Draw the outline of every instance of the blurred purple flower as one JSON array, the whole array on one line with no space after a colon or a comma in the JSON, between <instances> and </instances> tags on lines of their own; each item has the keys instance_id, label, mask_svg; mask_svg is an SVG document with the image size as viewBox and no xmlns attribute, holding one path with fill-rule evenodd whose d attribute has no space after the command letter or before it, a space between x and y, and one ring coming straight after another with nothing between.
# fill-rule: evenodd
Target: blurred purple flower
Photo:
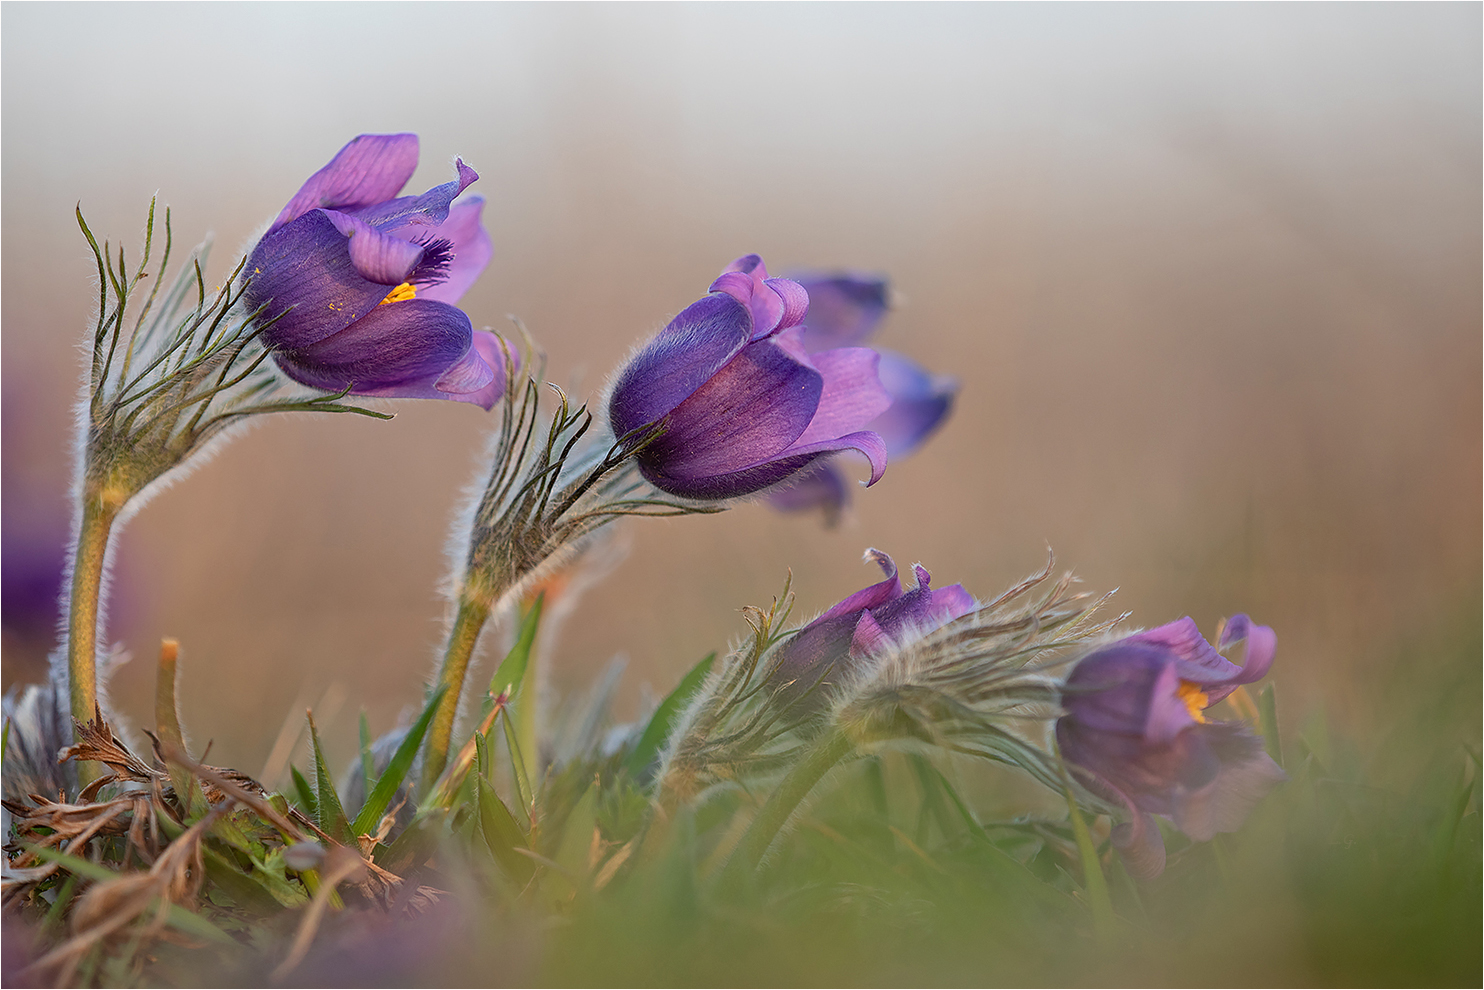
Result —
<instances>
[{"instance_id":1,"label":"blurred purple flower","mask_svg":"<svg viewBox=\"0 0 1484 990\"><path fill-rule=\"evenodd\" d=\"M1189 617L1100 647L1080 660L1063 688L1062 705L1066 713L1056 724L1057 741L1065 759L1083 770L1092 788L1128 806L1133 820L1116 827L1112 837L1131 874L1142 879L1157 875L1164 869L1165 851L1159 828L1149 815L1166 816L1193 841L1208 841L1218 832L1236 831L1251 809L1284 774L1263 749L1261 741L1240 723L1209 721L1203 712L1242 685L1264 677L1274 657L1276 638L1271 628L1253 624L1245 614L1227 622L1217 648L1212 648ZM1245 644L1245 663L1240 667L1222 657L1218 651Z\"/></svg>"},{"instance_id":2,"label":"blurred purple flower","mask_svg":"<svg viewBox=\"0 0 1484 990\"><path fill-rule=\"evenodd\" d=\"M930 573L919 563L913 566L917 586L904 593L899 582L897 567L889 555L870 548L865 557L881 566L886 578L840 601L811 622L781 648L769 677L778 686L779 696L789 701L838 674L852 672L865 659L928 632L975 609L974 598L959 584L932 590Z\"/></svg>"},{"instance_id":3,"label":"blurred purple flower","mask_svg":"<svg viewBox=\"0 0 1484 990\"><path fill-rule=\"evenodd\" d=\"M491 407L505 389L505 350L491 333L474 332L468 316L454 306L488 263L493 249L480 220L484 200L475 196L454 205L453 201L479 175L458 159L458 178L418 196L396 196L417 168L419 142L415 134L367 135L353 139L293 197L252 251L247 270L252 277L244 297L252 309L267 304L262 320L278 317L261 335L279 367L296 382L333 393L348 387L356 395L450 399Z\"/></svg>"},{"instance_id":4,"label":"blurred purple flower","mask_svg":"<svg viewBox=\"0 0 1484 990\"><path fill-rule=\"evenodd\" d=\"M878 369L880 380L891 398L891 405L866 426L881 437L892 461L914 453L947 417L959 386L951 377L933 375L902 354L876 348L881 357ZM888 309L889 289L885 279L850 274L802 275L798 280L808 293L810 302L808 322L803 335L804 348L810 353L829 348L859 344L872 334ZM820 459L791 487L769 495L771 505L783 511L804 511L817 508L824 509L827 525L834 525L849 498L849 486L831 459Z\"/></svg>"},{"instance_id":5,"label":"blurred purple flower","mask_svg":"<svg viewBox=\"0 0 1484 990\"><path fill-rule=\"evenodd\" d=\"M620 373L609 398L610 421L618 436L661 422L665 431L638 454L639 469L657 488L679 497L707 500L735 498L770 488L794 476L824 455L850 449L863 453L871 463L871 485L880 478L887 464L886 446L879 435L861 428L891 403L877 375L878 353L868 348L847 347L808 354L801 343L801 323L810 301L797 282L769 277L761 258L751 254L732 263L712 285L710 294L684 310L630 360Z\"/></svg>"}]
</instances>

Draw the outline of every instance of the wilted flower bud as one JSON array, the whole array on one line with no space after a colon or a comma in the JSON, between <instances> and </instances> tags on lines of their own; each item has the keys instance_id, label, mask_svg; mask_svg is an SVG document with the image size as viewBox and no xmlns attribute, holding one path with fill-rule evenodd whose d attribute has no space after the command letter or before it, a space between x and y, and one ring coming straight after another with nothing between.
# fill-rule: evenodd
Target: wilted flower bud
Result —
<instances>
[{"instance_id":1,"label":"wilted flower bud","mask_svg":"<svg viewBox=\"0 0 1484 990\"><path fill-rule=\"evenodd\" d=\"M1097 649L1080 660L1061 691L1065 715L1057 721L1056 736L1064 758L1084 770L1090 786L1127 806L1133 819L1115 828L1113 838L1132 876L1152 878L1164 869L1165 851L1159 829L1148 815L1166 816L1191 839L1205 842L1219 832L1236 831L1251 809L1284 774L1263 749L1261 741L1240 723L1210 721L1203 712L1242 685L1262 678L1272 663L1276 641L1273 631L1239 614L1226 625L1218 645L1222 650L1246 642L1244 667L1224 659L1201 635L1190 617L1127 637Z\"/></svg>"},{"instance_id":2,"label":"wilted flower bud","mask_svg":"<svg viewBox=\"0 0 1484 990\"><path fill-rule=\"evenodd\" d=\"M658 423L665 431L638 454L639 470L657 488L686 499L719 500L748 495L781 484L827 454L854 448L871 462L871 484L880 478L887 464L886 446L879 436L862 428L891 403L877 375L878 353L866 348L847 347L808 354L799 325L808 308L808 295L796 282L768 277L761 258L752 254L734 262L711 286L711 294L688 307L632 358L618 376L609 400L610 422L619 437Z\"/></svg>"}]
</instances>

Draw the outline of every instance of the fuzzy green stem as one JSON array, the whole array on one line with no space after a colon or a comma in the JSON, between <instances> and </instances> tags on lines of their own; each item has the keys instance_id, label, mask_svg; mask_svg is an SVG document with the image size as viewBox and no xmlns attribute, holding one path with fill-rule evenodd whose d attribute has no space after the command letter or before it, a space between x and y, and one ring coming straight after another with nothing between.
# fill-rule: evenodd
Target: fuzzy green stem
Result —
<instances>
[{"instance_id":1,"label":"fuzzy green stem","mask_svg":"<svg viewBox=\"0 0 1484 990\"><path fill-rule=\"evenodd\" d=\"M72 576L68 625L68 657L70 708L73 717L84 724L94 718L97 704L97 682L96 659L101 585L106 563L105 559L112 526L122 505L121 500L109 498L106 493L89 492L85 495Z\"/></svg>"},{"instance_id":2,"label":"fuzzy green stem","mask_svg":"<svg viewBox=\"0 0 1484 990\"><path fill-rule=\"evenodd\" d=\"M448 688L440 702L430 727L424 763L422 785L423 793L429 793L446 767L454 722L468 668L483 627L490 615L490 605L483 597L461 596L453 626L450 631L444 659L440 671L439 682Z\"/></svg>"},{"instance_id":3,"label":"fuzzy green stem","mask_svg":"<svg viewBox=\"0 0 1484 990\"><path fill-rule=\"evenodd\" d=\"M835 729L820 739L807 756L788 773L750 825L728 867L728 872L736 874L757 868L777 835L802 801L826 773L851 751L853 744L843 732Z\"/></svg>"}]
</instances>

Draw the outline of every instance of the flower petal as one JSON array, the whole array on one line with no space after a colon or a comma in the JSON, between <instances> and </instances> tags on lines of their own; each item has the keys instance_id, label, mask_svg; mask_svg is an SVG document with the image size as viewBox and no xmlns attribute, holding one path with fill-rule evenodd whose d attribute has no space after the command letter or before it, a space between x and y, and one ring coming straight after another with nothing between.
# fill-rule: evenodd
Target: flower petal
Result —
<instances>
[{"instance_id":1,"label":"flower petal","mask_svg":"<svg viewBox=\"0 0 1484 990\"><path fill-rule=\"evenodd\" d=\"M640 464L662 477L684 483L727 474L772 460L799 437L816 411L823 382L819 373L803 365L770 340L759 340L744 347L669 413L666 431L640 454ZM616 430L629 428L615 417Z\"/></svg>"},{"instance_id":2,"label":"flower petal","mask_svg":"<svg viewBox=\"0 0 1484 990\"><path fill-rule=\"evenodd\" d=\"M749 311L728 295L714 294L693 304L679 314L626 364L609 397L609 418L619 436L662 419L697 391L747 344L752 328Z\"/></svg>"},{"instance_id":3,"label":"flower petal","mask_svg":"<svg viewBox=\"0 0 1484 990\"><path fill-rule=\"evenodd\" d=\"M355 138L342 148L329 163L310 177L284 208L269 228L270 234L308 212L320 208L345 210L368 206L395 197L416 170L419 155L417 134L364 134Z\"/></svg>"},{"instance_id":4,"label":"flower petal","mask_svg":"<svg viewBox=\"0 0 1484 990\"><path fill-rule=\"evenodd\" d=\"M801 286L789 279L770 279L760 256L753 254L734 260L711 285L710 291L727 293L748 307L754 318L753 339L759 339L771 333L796 325L804 318L809 306L808 295Z\"/></svg>"},{"instance_id":5,"label":"flower petal","mask_svg":"<svg viewBox=\"0 0 1484 990\"><path fill-rule=\"evenodd\" d=\"M1214 779L1199 789L1176 794L1173 810L1173 819L1182 832L1195 841L1208 841L1218 833L1237 831L1252 809L1277 784L1288 777L1264 751L1260 740L1232 725L1210 725L1201 727L1201 734L1219 762L1219 769Z\"/></svg>"},{"instance_id":6,"label":"flower petal","mask_svg":"<svg viewBox=\"0 0 1484 990\"><path fill-rule=\"evenodd\" d=\"M880 363L877 370L881 383L891 397L891 405L868 424L869 428L883 436L892 460L912 453L940 426L950 412L959 386L956 380L948 376L932 375L915 362L894 352L879 349ZM810 337L806 336L806 343L813 343Z\"/></svg>"},{"instance_id":7,"label":"flower petal","mask_svg":"<svg viewBox=\"0 0 1484 990\"><path fill-rule=\"evenodd\" d=\"M425 253L420 245L379 231L358 218L338 211L324 209L323 213L346 239L351 261L357 272L368 280L387 286L395 286L405 281Z\"/></svg>"},{"instance_id":8,"label":"flower petal","mask_svg":"<svg viewBox=\"0 0 1484 990\"><path fill-rule=\"evenodd\" d=\"M868 609L878 608L903 595L899 580L897 568L891 556L873 548L866 550L864 559L874 561L882 570L885 576L883 580L851 595L822 613L815 622Z\"/></svg>"},{"instance_id":9,"label":"flower petal","mask_svg":"<svg viewBox=\"0 0 1484 990\"><path fill-rule=\"evenodd\" d=\"M438 382L471 353L473 328L464 312L442 303L415 299L373 308L372 312L346 329L309 347L274 352L276 362L293 380L331 393L350 386L352 394L395 397L451 398L463 401L480 401L481 392L448 392L438 388ZM460 387L474 384L481 375L460 370L454 374Z\"/></svg>"},{"instance_id":10,"label":"flower petal","mask_svg":"<svg viewBox=\"0 0 1484 990\"><path fill-rule=\"evenodd\" d=\"M822 458L795 476L790 485L767 494L768 503L776 510L787 512L800 512L821 508L825 515L825 526L830 527L837 525L844 508L849 504L849 489L843 476L830 460Z\"/></svg>"},{"instance_id":11,"label":"flower petal","mask_svg":"<svg viewBox=\"0 0 1484 990\"><path fill-rule=\"evenodd\" d=\"M795 442L800 445L835 439L862 428L891 404L891 398L877 375L878 353L868 348L842 348L810 355L824 381L817 409L808 426Z\"/></svg>"},{"instance_id":12,"label":"flower petal","mask_svg":"<svg viewBox=\"0 0 1484 990\"><path fill-rule=\"evenodd\" d=\"M452 243L454 257L441 283L418 289L418 297L451 304L456 303L472 285L487 266L493 254L492 240L480 220L485 202L481 196L472 196L450 207L447 218L437 230L437 236Z\"/></svg>"},{"instance_id":13,"label":"flower petal","mask_svg":"<svg viewBox=\"0 0 1484 990\"><path fill-rule=\"evenodd\" d=\"M418 196L402 197L372 204L357 210L356 214L359 218L385 232L401 230L409 226L434 227L444 223L448 216L453 200L480 176L459 158L456 162L457 179L437 186Z\"/></svg>"},{"instance_id":14,"label":"flower petal","mask_svg":"<svg viewBox=\"0 0 1484 990\"><path fill-rule=\"evenodd\" d=\"M1110 837L1129 875L1138 880L1151 880L1163 872L1166 862L1166 851L1159 828L1152 817L1136 810L1131 821L1117 825L1112 829Z\"/></svg>"},{"instance_id":15,"label":"flower petal","mask_svg":"<svg viewBox=\"0 0 1484 990\"><path fill-rule=\"evenodd\" d=\"M1146 740L1154 744L1168 744L1185 729L1197 723L1178 693L1180 678L1175 664L1170 662L1165 664L1156 676L1150 691L1150 700L1143 728L1143 734Z\"/></svg>"},{"instance_id":16,"label":"flower petal","mask_svg":"<svg viewBox=\"0 0 1484 990\"><path fill-rule=\"evenodd\" d=\"M858 344L874 331L888 309L888 287L885 279L873 276L845 275L793 275L808 295L809 307L805 340L811 352Z\"/></svg>"},{"instance_id":17,"label":"flower petal","mask_svg":"<svg viewBox=\"0 0 1484 990\"><path fill-rule=\"evenodd\" d=\"M1239 644L1245 644L1241 672L1228 682L1234 685L1251 683L1261 679L1271 667L1276 649L1276 636L1272 628L1255 624L1245 613L1234 616L1225 624L1217 646L1218 650L1223 652Z\"/></svg>"},{"instance_id":18,"label":"flower petal","mask_svg":"<svg viewBox=\"0 0 1484 990\"><path fill-rule=\"evenodd\" d=\"M249 259L249 281L244 299L253 310L267 303L264 320L282 316L264 330L261 340L270 348L304 348L337 333L375 309L388 292L387 285L367 280L353 265L346 240L323 210L316 209L261 239Z\"/></svg>"},{"instance_id":19,"label":"flower petal","mask_svg":"<svg viewBox=\"0 0 1484 990\"><path fill-rule=\"evenodd\" d=\"M867 458L871 469L870 477L865 484L867 488L878 482L884 474L887 466L887 454L885 445L878 434L868 431L858 431L830 441L821 441L806 445L796 445L781 453L778 458L794 459L801 455L809 455L805 464L821 454L852 450L859 452Z\"/></svg>"}]
</instances>

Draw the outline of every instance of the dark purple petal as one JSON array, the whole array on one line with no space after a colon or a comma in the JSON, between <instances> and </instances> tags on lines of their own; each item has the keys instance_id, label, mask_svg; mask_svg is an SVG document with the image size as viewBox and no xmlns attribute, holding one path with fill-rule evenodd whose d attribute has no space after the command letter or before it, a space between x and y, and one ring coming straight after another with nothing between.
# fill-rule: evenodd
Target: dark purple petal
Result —
<instances>
[{"instance_id":1,"label":"dark purple petal","mask_svg":"<svg viewBox=\"0 0 1484 990\"><path fill-rule=\"evenodd\" d=\"M303 348L339 332L372 311L387 295L391 286L368 280L355 269L345 238L322 210L313 210L263 238L254 249L248 264L249 283L244 298L251 309L269 304L262 319L266 320L288 311L262 334L262 343L271 348Z\"/></svg>"},{"instance_id":2,"label":"dark purple petal","mask_svg":"<svg viewBox=\"0 0 1484 990\"><path fill-rule=\"evenodd\" d=\"M406 281L425 254L423 247L415 243L380 232L356 217L336 211L324 210L323 214L345 238L352 264L358 273L368 280L389 286L396 286Z\"/></svg>"},{"instance_id":3,"label":"dark purple petal","mask_svg":"<svg viewBox=\"0 0 1484 990\"><path fill-rule=\"evenodd\" d=\"M869 428L882 435L893 461L914 452L942 423L950 412L959 386L956 380L947 376L931 375L918 364L895 352L880 350L879 379L892 399L890 407L870 422ZM806 344L813 342L806 336Z\"/></svg>"},{"instance_id":4,"label":"dark purple petal","mask_svg":"<svg viewBox=\"0 0 1484 990\"><path fill-rule=\"evenodd\" d=\"M1170 658L1153 646L1124 639L1090 653L1077 664L1063 688L1062 706L1082 725L1094 730L1142 736L1149 717L1149 710L1156 679L1165 668L1171 665Z\"/></svg>"},{"instance_id":5,"label":"dark purple petal","mask_svg":"<svg viewBox=\"0 0 1484 990\"><path fill-rule=\"evenodd\" d=\"M471 352L473 331L468 317L462 311L442 303L414 299L378 307L346 329L309 347L275 352L275 359L288 376L310 387L332 392L350 386L352 394L393 397L445 398L482 403L483 393L494 379L494 370L485 365L483 374L464 360ZM465 391L444 391L438 383L452 372L451 386Z\"/></svg>"},{"instance_id":6,"label":"dark purple petal","mask_svg":"<svg viewBox=\"0 0 1484 990\"><path fill-rule=\"evenodd\" d=\"M869 348L842 348L812 355L812 363L824 380L817 409L808 426L795 442L800 446L826 440L832 440L861 429L891 403L891 398L882 386L877 374L878 354ZM777 339L783 339L787 334L780 334Z\"/></svg>"},{"instance_id":7,"label":"dark purple petal","mask_svg":"<svg viewBox=\"0 0 1484 990\"><path fill-rule=\"evenodd\" d=\"M874 617L886 634L894 639L901 639L905 634L934 629L965 614L973 609L973 600L961 586L956 585L938 592L931 589L931 575L922 565L916 564L913 569L917 579L916 587L887 604L873 610Z\"/></svg>"},{"instance_id":8,"label":"dark purple petal","mask_svg":"<svg viewBox=\"0 0 1484 990\"><path fill-rule=\"evenodd\" d=\"M410 196L374 203L354 211L357 217L385 232L404 230L410 226L424 228L437 226L446 221L453 200L478 178L478 174L460 159L456 161L457 178L450 182L437 186L418 196Z\"/></svg>"},{"instance_id":9,"label":"dark purple petal","mask_svg":"<svg viewBox=\"0 0 1484 990\"><path fill-rule=\"evenodd\" d=\"M785 278L770 278L765 281L765 285L776 293L783 303L783 311L778 324L779 329L785 329L799 325L806 318L810 305L810 299L806 290L796 282Z\"/></svg>"},{"instance_id":10,"label":"dark purple petal","mask_svg":"<svg viewBox=\"0 0 1484 990\"><path fill-rule=\"evenodd\" d=\"M789 486L777 489L767 495L768 502L774 509L787 512L798 512L821 509L825 512L825 525L832 527L837 524L844 509L849 502L849 490L846 480L830 460L822 458L796 476Z\"/></svg>"},{"instance_id":11,"label":"dark purple petal","mask_svg":"<svg viewBox=\"0 0 1484 990\"><path fill-rule=\"evenodd\" d=\"M789 448L808 425L817 407L824 380L819 373L803 365L769 339L748 344L668 413L666 431L640 454L640 465L660 489L674 491L655 477L674 481L681 486L762 466ZM615 428L621 431L630 428L615 415ZM619 399L626 382L621 380L613 399Z\"/></svg>"},{"instance_id":12,"label":"dark purple petal","mask_svg":"<svg viewBox=\"0 0 1484 990\"><path fill-rule=\"evenodd\" d=\"M493 254L492 240L480 221L485 199L477 196L472 196L450 208L448 217L437 230L438 237L449 241L452 246L453 258L441 283L418 289L418 297L454 305L472 285L487 266Z\"/></svg>"},{"instance_id":13,"label":"dark purple petal","mask_svg":"<svg viewBox=\"0 0 1484 990\"><path fill-rule=\"evenodd\" d=\"M769 679L785 692L785 698L790 700L812 687L833 663L838 672L843 664L847 664L851 646L860 615L854 614L817 619L787 642L779 651Z\"/></svg>"},{"instance_id":14,"label":"dark purple petal","mask_svg":"<svg viewBox=\"0 0 1484 990\"><path fill-rule=\"evenodd\" d=\"M811 352L858 344L867 338L876 328L888 309L888 287L885 279L871 276L839 275L799 275L794 278L808 294L809 308L805 341Z\"/></svg>"},{"instance_id":15,"label":"dark purple petal","mask_svg":"<svg viewBox=\"0 0 1484 990\"><path fill-rule=\"evenodd\" d=\"M609 418L618 436L660 420L696 392L746 345L753 329L748 309L726 294L713 294L689 306L628 362L613 388L609 402Z\"/></svg>"},{"instance_id":16,"label":"dark purple petal","mask_svg":"<svg viewBox=\"0 0 1484 990\"><path fill-rule=\"evenodd\" d=\"M340 150L327 165L311 176L285 207L269 228L269 235L308 212L320 208L349 210L376 204L396 196L415 171L418 159L418 137L414 134L396 134L384 135L364 134L355 138Z\"/></svg>"}]
</instances>

